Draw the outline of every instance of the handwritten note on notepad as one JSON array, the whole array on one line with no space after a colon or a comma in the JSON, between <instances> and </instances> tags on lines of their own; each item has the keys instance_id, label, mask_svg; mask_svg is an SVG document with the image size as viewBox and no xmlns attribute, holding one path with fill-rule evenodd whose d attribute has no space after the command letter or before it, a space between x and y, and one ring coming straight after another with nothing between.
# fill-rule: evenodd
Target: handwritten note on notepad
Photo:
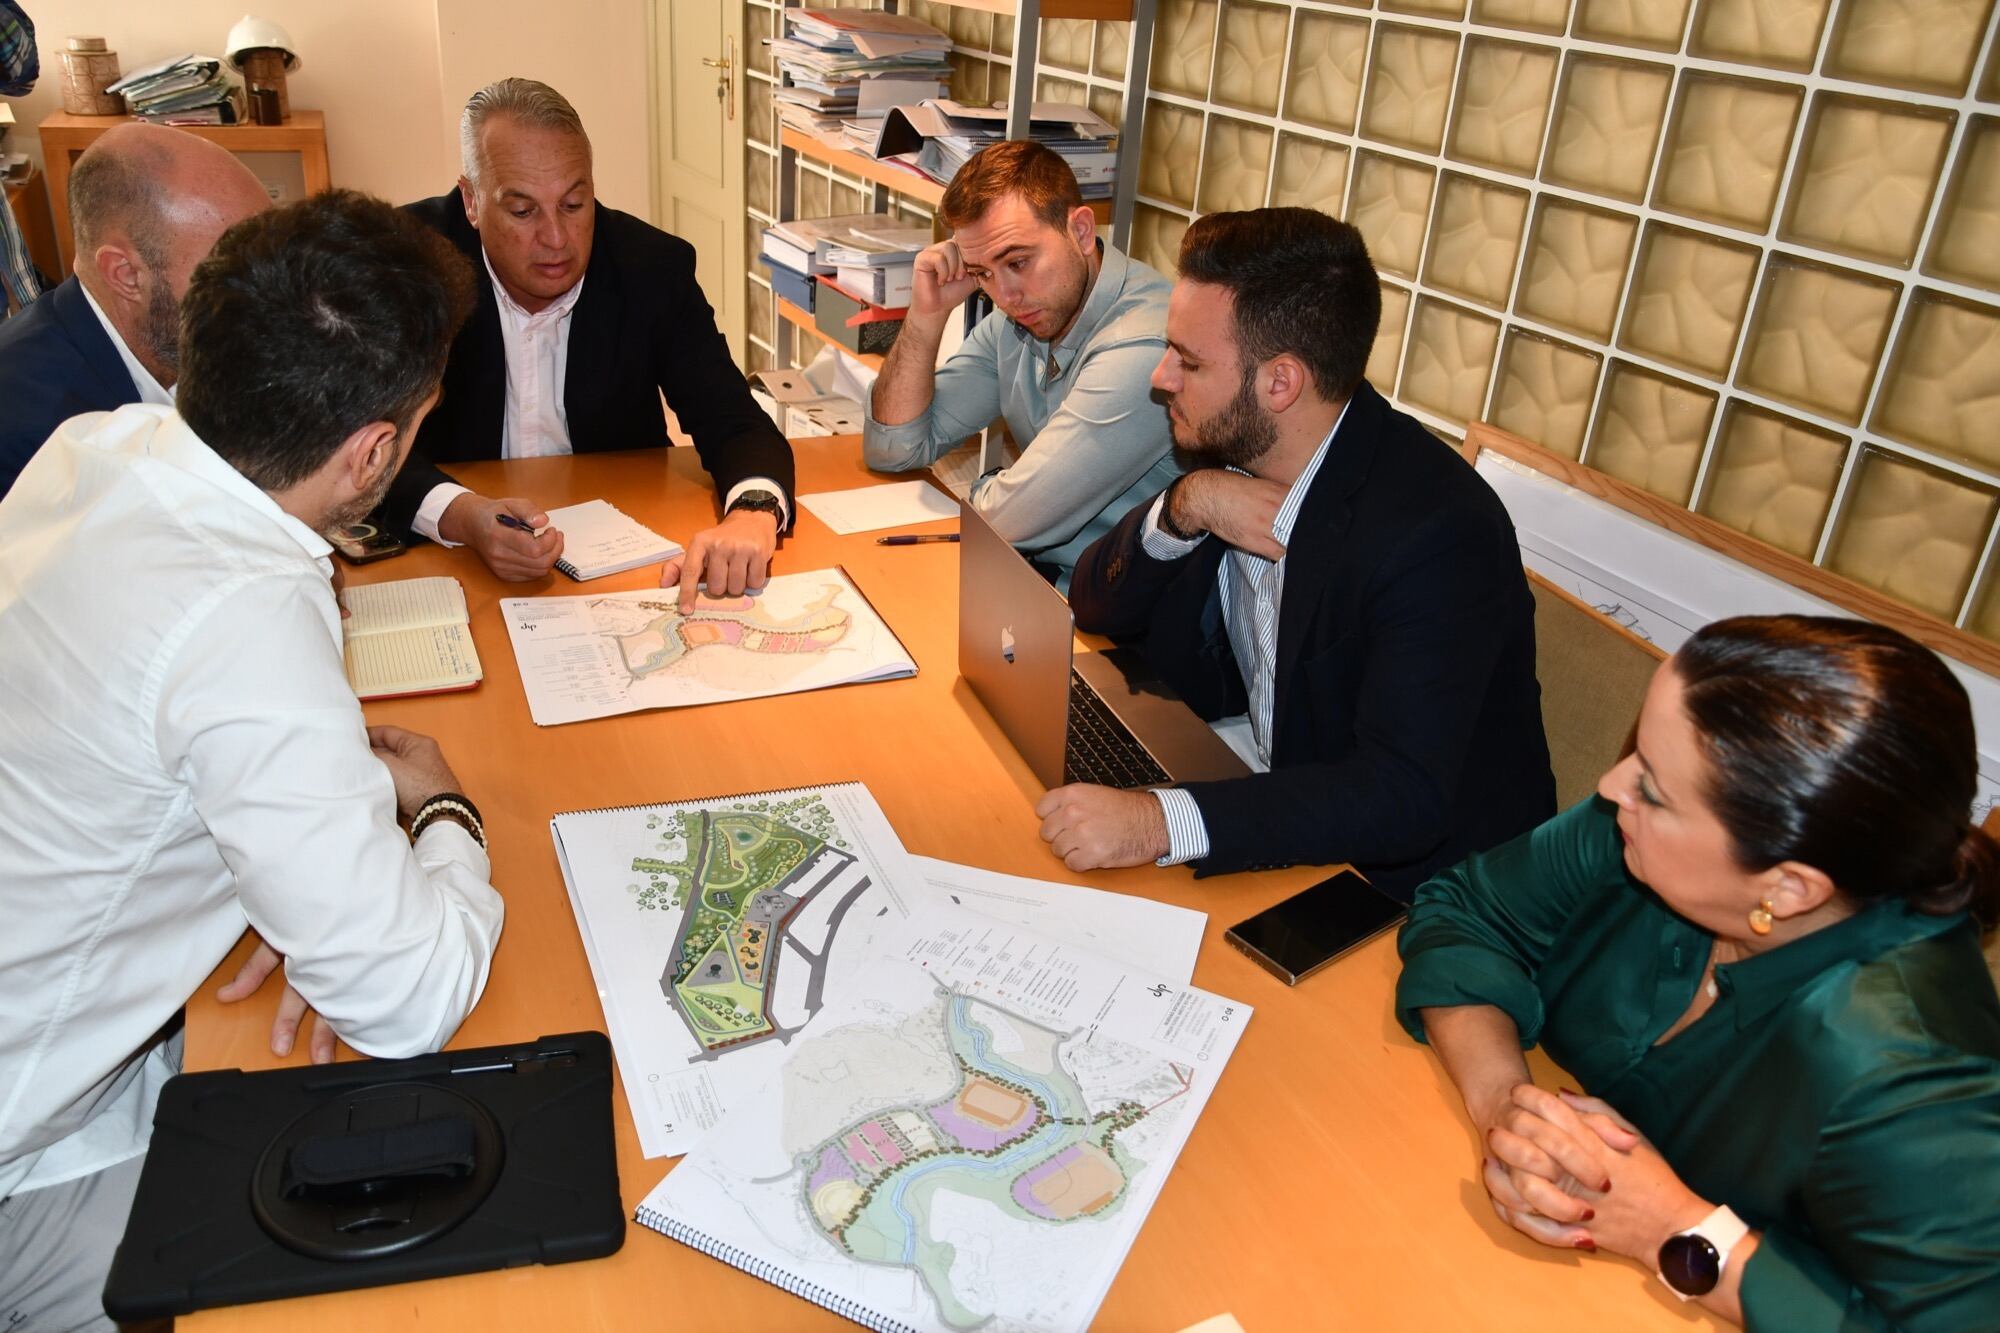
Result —
<instances>
[{"instance_id":1,"label":"handwritten note on notepad","mask_svg":"<svg viewBox=\"0 0 2000 1333\"><path fill-rule=\"evenodd\" d=\"M599 499L548 511L549 525L563 532L564 554L555 567L574 580L584 581L665 561L681 554L684 548L632 519L606 500Z\"/></svg>"},{"instance_id":2,"label":"handwritten note on notepad","mask_svg":"<svg viewBox=\"0 0 2000 1333\"><path fill-rule=\"evenodd\" d=\"M958 516L958 506L951 498L923 479L905 482L799 496L799 503L840 535L929 522Z\"/></svg>"},{"instance_id":3,"label":"handwritten note on notepad","mask_svg":"<svg viewBox=\"0 0 2000 1333\"><path fill-rule=\"evenodd\" d=\"M469 617L461 584L451 577L433 577L347 587L340 596L350 615L343 622L345 671L357 695L364 700L471 688L484 677L469 629Z\"/></svg>"}]
</instances>

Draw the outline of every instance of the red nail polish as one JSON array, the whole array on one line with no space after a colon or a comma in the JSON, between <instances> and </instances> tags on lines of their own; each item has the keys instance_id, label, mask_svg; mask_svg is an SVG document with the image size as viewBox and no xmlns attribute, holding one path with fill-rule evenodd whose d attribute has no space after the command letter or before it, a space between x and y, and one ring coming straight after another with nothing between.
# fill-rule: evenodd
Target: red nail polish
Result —
<instances>
[{"instance_id":1,"label":"red nail polish","mask_svg":"<svg viewBox=\"0 0 2000 1333\"><path fill-rule=\"evenodd\" d=\"M1581 1238L1575 1242L1575 1247L1584 1250L1595 1253L1598 1248L1594 1241L1588 1238Z\"/></svg>"},{"instance_id":2,"label":"red nail polish","mask_svg":"<svg viewBox=\"0 0 2000 1333\"><path fill-rule=\"evenodd\" d=\"M1612 1188L1612 1182L1608 1177L1599 1190L1600 1193L1606 1193L1610 1192Z\"/></svg>"},{"instance_id":3,"label":"red nail polish","mask_svg":"<svg viewBox=\"0 0 2000 1333\"><path fill-rule=\"evenodd\" d=\"M1582 1212L1580 1220L1586 1222L1593 1220L1595 1215L1594 1209L1586 1208Z\"/></svg>"}]
</instances>

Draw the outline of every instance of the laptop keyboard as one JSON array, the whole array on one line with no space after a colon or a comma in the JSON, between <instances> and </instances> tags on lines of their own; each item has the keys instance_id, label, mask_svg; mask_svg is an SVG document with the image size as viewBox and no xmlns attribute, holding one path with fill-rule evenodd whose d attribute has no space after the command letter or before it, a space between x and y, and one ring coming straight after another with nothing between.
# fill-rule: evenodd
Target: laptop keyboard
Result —
<instances>
[{"instance_id":1,"label":"laptop keyboard","mask_svg":"<svg viewBox=\"0 0 2000 1333\"><path fill-rule=\"evenodd\" d=\"M1169 775L1154 761L1130 730L1118 719L1077 672L1072 669L1065 762L1067 780L1129 789L1169 783Z\"/></svg>"}]
</instances>

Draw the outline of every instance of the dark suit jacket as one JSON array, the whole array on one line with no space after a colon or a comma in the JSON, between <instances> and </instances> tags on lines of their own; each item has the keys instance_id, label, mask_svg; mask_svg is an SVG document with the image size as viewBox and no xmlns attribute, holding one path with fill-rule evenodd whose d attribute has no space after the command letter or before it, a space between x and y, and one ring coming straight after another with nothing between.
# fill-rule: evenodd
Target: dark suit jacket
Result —
<instances>
[{"instance_id":1,"label":"dark suit jacket","mask_svg":"<svg viewBox=\"0 0 2000 1333\"><path fill-rule=\"evenodd\" d=\"M1493 491L1451 449L1362 383L1298 512L1286 558L1277 643L1271 773L1187 786L1202 811L1212 850L1194 866L1200 875L1301 863L1352 862L1378 886L1404 899L1432 873L1532 828L1554 813L1554 784L1539 712L1532 603L1509 516ZM1151 559L1141 541L1148 505L1133 511L1080 557L1070 597L1079 628L1120 637L1142 637L1150 663L1208 720L1247 711L1247 691L1224 626L1217 577L1227 545L1211 538L1178 562Z\"/></svg>"},{"instance_id":2,"label":"dark suit jacket","mask_svg":"<svg viewBox=\"0 0 2000 1333\"><path fill-rule=\"evenodd\" d=\"M77 278L73 275L10 318L0 321L0 496L5 494L33 455L63 421L80 414L108 410L139 401L140 394L108 334L92 310Z\"/></svg>"},{"instance_id":3,"label":"dark suit jacket","mask_svg":"<svg viewBox=\"0 0 2000 1333\"><path fill-rule=\"evenodd\" d=\"M564 401L572 447L576 453L663 446L669 442L659 396L663 391L721 495L749 477L765 476L780 484L790 505L794 482L793 455L782 434L754 401L696 280L695 251L689 244L637 218L597 204L592 254L570 324ZM476 231L467 220L457 191L406 206L407 211L447 237L470 259L477 276L478 304L450 351L440 403L425 420L411 457L378 512L391 530L405 531L426 493L448 477L434 465L501 457L506 387L506 360L497 301Z\"/></svg>"}]
</instances>

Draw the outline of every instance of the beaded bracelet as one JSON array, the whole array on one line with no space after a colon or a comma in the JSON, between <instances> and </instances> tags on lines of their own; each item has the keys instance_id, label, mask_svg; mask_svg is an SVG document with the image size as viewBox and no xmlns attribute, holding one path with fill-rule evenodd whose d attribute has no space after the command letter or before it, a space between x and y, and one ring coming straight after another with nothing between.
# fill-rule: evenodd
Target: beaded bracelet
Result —
<instances>
[{"instance_id":1,"label":"beaded bracelet","mask_svg":"<svg viewBox=\"0 0 2000 1333\"><path fill-rule=\"evenodd\" d=\"M435 795L425 801L410 822L410 836L413 843L429 825L442 818L461 825L473 836L484 850L488 845L480 815L471 801L459 793L448 792Z\"/></svg>"}]
</instances>

